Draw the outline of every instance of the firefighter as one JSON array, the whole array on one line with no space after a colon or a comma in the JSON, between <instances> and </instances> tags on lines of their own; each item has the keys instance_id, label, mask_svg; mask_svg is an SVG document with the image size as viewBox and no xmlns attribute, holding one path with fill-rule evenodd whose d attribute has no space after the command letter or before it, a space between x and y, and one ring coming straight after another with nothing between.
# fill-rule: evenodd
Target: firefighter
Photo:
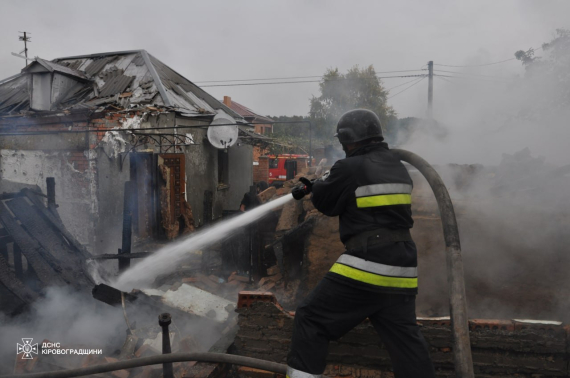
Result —
<instances>
[{"instance_id":1,"label":"firefighter","mask_svg":"<svg viewBox=\"0 0 570 378\"><path fill-rule=\"evenodd\" d=\"M265 190L269 187L267 183L263 181L261 181L256 184L256 195L252 195L250 192L245 193L240 204L239 210L242 212L248 211L262 204L257 196L257 195Z\"/></svg>"},{"instance_id":2,"label":"firefighter","mask_svg":"<svg viewBox=\"0 0 570 378\"><path fill-rule=\"evenodd\" d=\"M338 339L364 320L369 319L389 352L392 362L395 378L413 378L434 377L434 371L426 343L416 322L415 299L417 292L417 250L409 232L413 222L411 214L412 181L405 167L384 141L380 120L374 112L358 108L342 115L337 124L337 136L347 157L336 162L330 171L320 179L312 182L303 177L302 184L292 191L296 200L311 192L314 207L327 216L339 216L340 237L346 249L322 280L297 308L290 352L287 359L287 378L308 378L323 375L329 341Z\"/></svg>"}]
</instances>

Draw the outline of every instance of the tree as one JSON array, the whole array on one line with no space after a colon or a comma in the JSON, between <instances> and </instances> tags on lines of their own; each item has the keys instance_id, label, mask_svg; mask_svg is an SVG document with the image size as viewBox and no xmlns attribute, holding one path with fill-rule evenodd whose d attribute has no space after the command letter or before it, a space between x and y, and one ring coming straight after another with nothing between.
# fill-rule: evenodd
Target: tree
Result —
<instances>
[{"instance_id":1,"label":"tree","mask_svg":"<svg viewBox=\"0 0 570 378\"><path fill-rule=\"evenodd\" d=\"M554 37L550 42L542 44L543 57L534 57L534 49L530 49L526 51L519 50L515 53L515 57L520 60L525 68L525 84L533 89L531 90L536 96L535 102L522 113L528 114L532 113L536 116L547 114L554 109L567 109L570 104L570 75L568 69L570 65L570 30L566 29L557 29Z\"/></svg>"},{"instance_id":2,"label":"tree","mask_svg":"<svg viewBox=\"0 0 570 378\"><path fill-rule=\"evenodd\" d=\"M335 131L336 123L342 114L350 109L362 108L374 111L380 118L385 129L390 120L396 118L396 113L392 107L387 104L388 91L384 89L381 82L378 78L372 65L362 69L357 66L352 67L346 74L341 74L338 69L328 69L323 76L322 81L319 85L321 93L319 97L313 97L310 101L310 117L314 125L314 130L317 138L331 138Z\"/></svg>"},{"instance_id":3,"label":"tree","mask_svg":"<svg viewBox=\"0 0 570 378\"><path fill-rule=\"evenodd\" d=\"M276 142L267 147L270 154L290 153L309 154L309 126L306 122L310 118L306 116L268 116L276 122L273 126L273 132L271 136ZM313 142L313 148L316 142L316 138ZM293 122L300 122L301 123L290 123Z\"/></svg>"}]
</instances>

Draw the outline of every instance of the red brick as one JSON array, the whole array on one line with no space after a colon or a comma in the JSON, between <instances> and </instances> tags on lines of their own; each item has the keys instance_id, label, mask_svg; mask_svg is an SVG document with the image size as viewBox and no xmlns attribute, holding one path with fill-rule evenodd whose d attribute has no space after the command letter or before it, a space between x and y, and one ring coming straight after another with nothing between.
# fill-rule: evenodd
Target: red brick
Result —
<instances>
[{"instance_id":1,"label":"red brick","mask_svg":"<svg viewBox=\"0 0 570 378\"><path fill-rule=\"evenodd\" d=\"M547 330L559 331L564 330L564 325L560 322L555 322L555 324L544 323L547 321L533 320L528 320L523 321L515 319L513 321L515 331L526 329L530 329Z\"/></svg>"},{"instance_id":2,"label":"red brick","mask_svg":"<svg viewBox=\"0 0 570 378\"><path fill-rule=\"evenodd\" d=\"M277 373L270 372L263 370L247 367L242 367L238 368L238 375L253 378L276 378Z\"/></svg>"},{"instance_id":3,"label":"red brick","mask_svg":"<svg viewBox=\"0 0 570 378\"><path fill-rule=\"evenodd\" d=\"M267 302L277 304L276 298L274 294L269 292L240 291L238 295L238 301L237 308L251 307L251 304L257 302Z\"/></svg>"},{"instance_id":4,"label":"red brick","mask_svg":"<svg viewBox=\"0 0 570 378\"><path fill-rule=\"evenodd\" d=\"M469 330L487 329L485 330L501 330L514 331L515 329L514 323L512 320L492 319L473 319L469 320Z\"/></svg>"}]
</instances>

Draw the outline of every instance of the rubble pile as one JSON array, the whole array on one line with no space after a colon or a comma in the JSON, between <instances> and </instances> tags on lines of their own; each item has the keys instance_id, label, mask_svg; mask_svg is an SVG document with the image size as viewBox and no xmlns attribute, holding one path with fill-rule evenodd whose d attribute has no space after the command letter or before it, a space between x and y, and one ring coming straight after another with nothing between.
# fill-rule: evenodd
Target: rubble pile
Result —
<instances>
[{"instance_id":1,"label":"rubble pile","mask_svg":"<svg viewBox=\"0 0 570 378\"><path fill-rule=\"evenodd\" d=\"M518 319L495 320L491 319L470 319L469 330L473 354L474 371L477 377L566 377L570 374L567 361L569 357L567 346L569 335L568 326L560 322L537 321ZM240 300L238 305L239 319L238 323L240 327L235 339L236 353L242 355L281 363L285 363L290 346L294 312L284 311L273 295L265 295L251 300ZM371 323L366 320L339 339L330 343L325 376L334 377L344 376L358 378L372 378L392 377L390 357L386 348L381 342ZM417 318L429 347L437 378L455 378L452 333L449 316L438 318ZM244 376L257 377L247 369L241 369Z\"/></svg>"}]
</instances>

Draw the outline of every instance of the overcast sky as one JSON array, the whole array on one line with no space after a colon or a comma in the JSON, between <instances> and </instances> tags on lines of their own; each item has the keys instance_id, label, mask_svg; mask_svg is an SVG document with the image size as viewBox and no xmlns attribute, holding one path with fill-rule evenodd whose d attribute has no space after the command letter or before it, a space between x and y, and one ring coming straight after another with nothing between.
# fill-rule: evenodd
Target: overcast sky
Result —
<instances>
[{"instance_id":1,"label":"overcast sky","mask_svg":"<svg viewBox=\"0 0 570 378\"><path fill-rule=\"evenodd\" d=\"M23 50L23 43L18 41L18 31L30 31L32 39L29 49L30 55L50 59L66 56L124 50L145 49L192 81L248 79L320 75L328 68L338 67L342 72L355 65L366 66L372 64L377 72L422 69L430 59L436 64L461 65L478 64L510 59L515 51L539 46L552 38L555 28L570 27L570 1L516 1L512 0L434 1L336 1L324 0L302 1L103 1L4 1L0 2L0 78L17 74L24 64L23 60L9 54ZM304 115L308 113L310 96L319 94L318 83L217 87L204 88L219 99L226 95L264 115ZM389 100L401 117L424 115L427 101L427 79ZM500 64L476 68L447 68L471 73L507 77L522 73L521 63L515 60ZM434 92L436 112L438 103L445 101L445 91L437 91L446 84L436 81ZM404 83L412 78L384 79L384 85L388 88ZM408 86L404 85L391 91L391 96Z\"/></svg>"}]
</instances>

